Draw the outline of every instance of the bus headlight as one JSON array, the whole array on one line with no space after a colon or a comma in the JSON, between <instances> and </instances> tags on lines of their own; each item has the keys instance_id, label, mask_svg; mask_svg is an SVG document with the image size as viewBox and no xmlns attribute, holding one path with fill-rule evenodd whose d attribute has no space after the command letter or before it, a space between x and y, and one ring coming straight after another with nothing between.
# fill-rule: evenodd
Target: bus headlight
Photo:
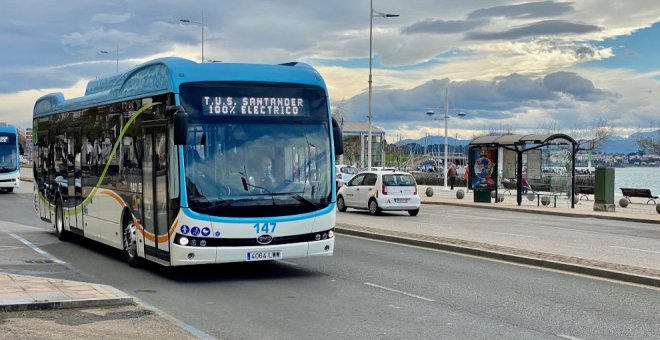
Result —
<instances>
[{"instance_id":1,"label":"bus headlight","mask_svg":"<svg viewBox=\"0 0 660 340\"><path fill-rule=\"evenodd\" d=\"M333 230L329 230L331 231L328 231L328 238L332 238L334 237L334 233Z\"/></svg>"},{"instance_id":2,"label":"bus headlight","mask_svg":"<svg viewBox=\"0 0 660 340\"><path fill-rule=\"evenodd\" d=\"M183 246L187 246L189 242L189 239L186 237L183 236L179 238L179 244Z\"/></svg>"}]
</instances>

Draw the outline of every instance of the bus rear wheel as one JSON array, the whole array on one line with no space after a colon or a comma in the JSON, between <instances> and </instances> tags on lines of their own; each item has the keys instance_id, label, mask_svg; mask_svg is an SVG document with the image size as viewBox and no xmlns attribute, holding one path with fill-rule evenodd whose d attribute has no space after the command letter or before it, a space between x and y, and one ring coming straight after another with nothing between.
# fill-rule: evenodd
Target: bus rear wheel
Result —
<instances>
[{"instance_id":1,"label":"bus rear wheel","mask_svg":"<svg viewBox=\"0 0 660 340\"><path fill-rule=\"evenodd\" d=\"M67 232L64 228L64 224L63 209L61 202L61 201L56 204L55 213L55 231L57 236L60 241L65 241L67 238Z\"/></svg>"},{"instance_id":2,"label":"bus rear wheel","mask_svg":"<svg viewBox=\"0 0 660 340\"><path fill-rule=\"evenodd\" d=\"M139 258L137 252L137 241L136 243L137 235L136 226L132 220L128 220L130 221L125 222L123 228L124 257L129 266L133 267L137 267L139 264Z\"/></svg>"}]
</instances>

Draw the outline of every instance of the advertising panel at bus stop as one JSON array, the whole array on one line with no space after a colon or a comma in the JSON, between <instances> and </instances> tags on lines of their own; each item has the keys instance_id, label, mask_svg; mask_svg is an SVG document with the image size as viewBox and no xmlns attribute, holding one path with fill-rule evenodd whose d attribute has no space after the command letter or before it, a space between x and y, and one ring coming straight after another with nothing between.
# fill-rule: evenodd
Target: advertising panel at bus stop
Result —
<instances>
[{"instance_id":1,"label":"advertising panel at bus stop","mask_svg":"<svg viewBox=\"0 0 660 340\"><path fill-rule=\"evenodd\" d=\"M498 147L487 147L472 147L470 150L470 155L469 168L470 174L469 189L474 190L492 190L496 189L497 183L497 171L498 151Z\"/></svg>"}]
</instances>

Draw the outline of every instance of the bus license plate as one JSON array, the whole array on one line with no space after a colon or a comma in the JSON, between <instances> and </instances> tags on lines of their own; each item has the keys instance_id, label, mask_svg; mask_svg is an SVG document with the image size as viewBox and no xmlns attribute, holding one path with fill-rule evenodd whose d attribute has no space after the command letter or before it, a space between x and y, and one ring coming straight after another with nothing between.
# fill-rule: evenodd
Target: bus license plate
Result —
<instances>
[{"instance_id":1,"label":"bus license plate","mask_svg":"<svg viewBox=\"0 0 660 340\"><path fill-rule=\"evenodd\" d=\"M273 260L277 260L282 259L282 251L276 250L272 251L257 251L247 252L246 259L248 261L254 261Z\"/></svg>"}]
</instances>

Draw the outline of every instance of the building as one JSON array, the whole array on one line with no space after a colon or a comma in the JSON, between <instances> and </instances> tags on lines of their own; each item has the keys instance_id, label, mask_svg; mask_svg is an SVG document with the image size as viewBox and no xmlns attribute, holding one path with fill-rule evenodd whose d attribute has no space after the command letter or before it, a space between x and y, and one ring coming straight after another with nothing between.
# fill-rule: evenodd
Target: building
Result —
<instances>
[{"instance_id":1,"label":"building","mask_svg":"<svg viewBox=\"0 0 660 340\"><path fill-rule=\"evenodd\" d=\"M368 163L368 132L369 126L368 122L359 122L341 121L344 144L344 153L337 162L344 164L347 162L346 157L353 158L352 164L361 167L366 167ZM372 124L372 166L384 166L385 160L385 132Z\"/></svg>"}]
</instances>

